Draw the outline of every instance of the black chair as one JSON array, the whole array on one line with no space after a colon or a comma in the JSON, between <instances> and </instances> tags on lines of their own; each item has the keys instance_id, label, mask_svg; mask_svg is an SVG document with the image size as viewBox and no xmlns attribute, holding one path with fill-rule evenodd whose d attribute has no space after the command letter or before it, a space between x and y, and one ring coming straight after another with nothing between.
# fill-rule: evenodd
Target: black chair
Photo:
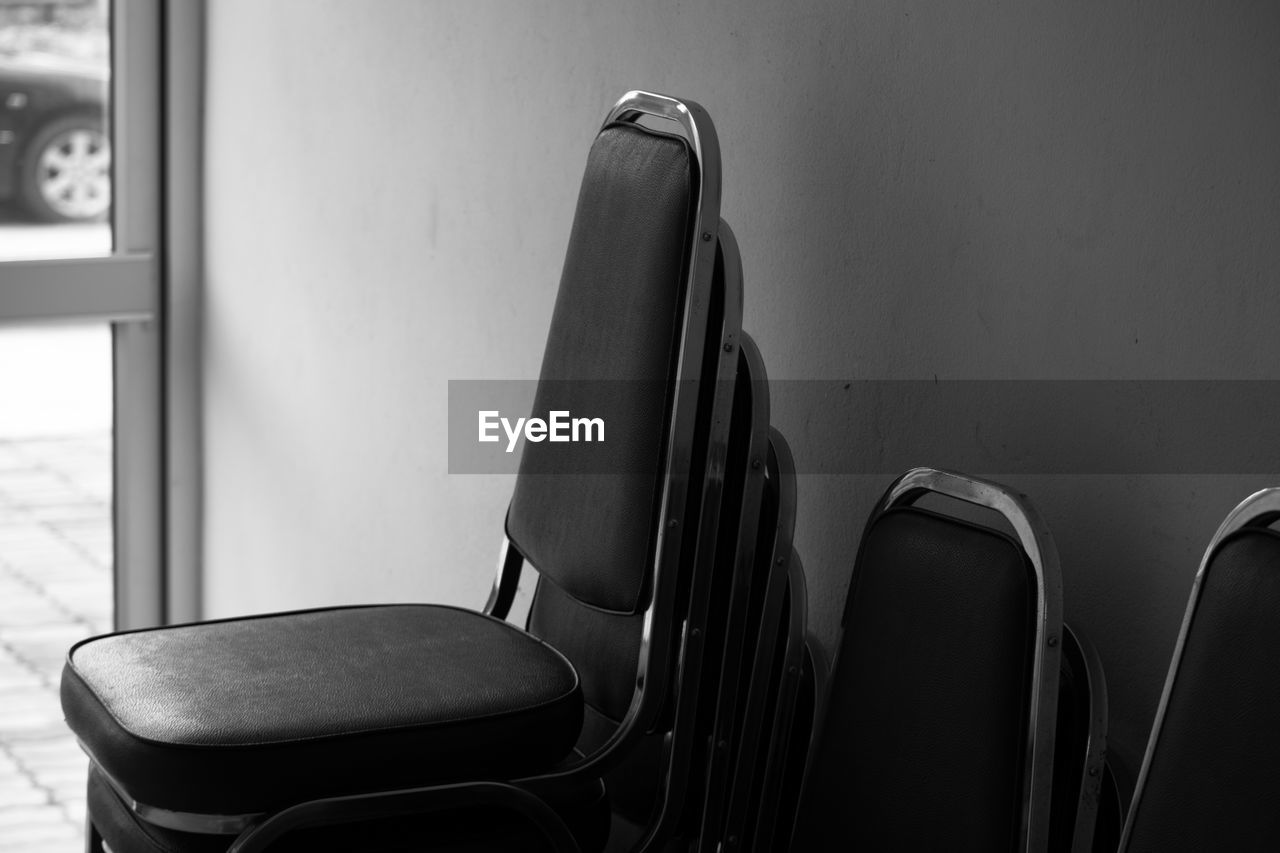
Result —
<instances>
[{"instance_id":1,"label":"black chair","mask_svg":"<svg viewBox=\"0 0 1280 853\"><path fill-rule=\"evenodd\" d=\"M1120 849L1126 853L1221 850L1242 853L1280 850L1280 694L1277 666L1280 655L1280 533L1268 526L1280 519L1280 487L1254 493L1231 512L1214 535L1199 566L1135 790Z\"/></svg>"},{"instance_id":2,"label":"black chair","mask_svg":"<svg viewBox=\"0 0 1280 853\"><path fill-rule=\"evenodd\" d=\"M606 419L609 441L597 444L528 444L508 513L497 581L484 613L431 605L340 607L113 634L79 643L69 652L61 689L66 720L90 756L90 850L105 840L114 853L148 850L370 849L553 850L601 849L609 832L610 804L600 778L618 783L617 800L628 802L622 781L639 778L652 805L643 845L658 846L672 831L681 810L703 669L703 629L716 605L708 593L717 565L733 559L734 544L720 541L730 434L752 427L734 423L733 395L740 356L741 278L733 234L718 220L720 169L715 131L704 111L692 102L632 91L611 110L589 156L543 362L534 410L583 412ZM538 572L527 632L505 622L525 563ZM679 134L652 129L665 121Z\"/></svg>"},{"instance_id":3,"label":"black chair","mask_svg":"<svg viewBox=\"0 0 1280 853\"><path fill-rule=\"evenodd\" d=\"M1047 530L1025 498L993 483L929 469L913 469L894 483L871 514L856 557L842 623L843 630L806 775L790 850L808 852L847 850L1044 851L1047 847L1062 624L1060 583L1056 553ZM926 495L961 501L994 512L1013 533L915 505Z\"/></svg>"}]
</instances>

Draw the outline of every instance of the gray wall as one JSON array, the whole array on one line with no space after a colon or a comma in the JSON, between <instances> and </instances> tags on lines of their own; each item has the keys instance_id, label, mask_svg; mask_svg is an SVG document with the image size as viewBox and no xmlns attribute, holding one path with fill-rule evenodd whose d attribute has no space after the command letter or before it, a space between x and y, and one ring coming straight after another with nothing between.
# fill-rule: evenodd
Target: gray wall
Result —
<instances>
[{"instance_id":1,"label":"gray wall","mask_svg":"<svg viewBox=\"0 0 1280 853\"><path fill-rule=\"evenodd\" d=\"M480 605L490 582L510 478L446 475L444 427L447 379L535 376L586 149L605 110L626 89L639 87L697 98L715 117L724 153L724 214L741 241L747 284L746 320L776 379L1280 379L1280 288L1280 19L1271 4L1185 2L1071 3L462 2L297 0L209 3L205 610L209 616L350 601L433 600ZM1142 748L1199 553L1223 514L1248 492L1277 478L1280 463L1251 475L1087 473L1004 477L1031 495L1056 533L1064 567L1067 617L1095 639L1112 681L1113 731L1135 754ZM798 541L810 577L812 622L823 643L832 644L859 526L889 477L824 474L802 478ZM860 413L815 401L774 412L805 467L818 469L826 436ZM982 422L955 424L979 435Z\"/></svg>"}]
</instances>

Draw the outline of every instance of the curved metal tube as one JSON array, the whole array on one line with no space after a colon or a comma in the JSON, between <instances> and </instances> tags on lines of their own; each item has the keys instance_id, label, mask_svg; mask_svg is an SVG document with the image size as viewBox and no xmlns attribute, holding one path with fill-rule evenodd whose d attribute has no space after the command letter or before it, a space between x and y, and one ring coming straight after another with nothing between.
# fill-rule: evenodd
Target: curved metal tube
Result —
<instances>
[{"instance_id":1,"label":"curved metal tube","mask_svg":"<svg viewBox=\"0 0 1280 853\"><path fill-rule=\"evenodd\" d=\"M551 844L555 853L579 853L579 847L574 837L554 810L538 797L512 785L494 782L478 782L381 793L322 799L303 803L280 811L243 832L229 848L228 853L257 853L285 834L303 828L442 811L475 805L490 805L509 809L527 818Z\"/></svg>"}]
</instances>

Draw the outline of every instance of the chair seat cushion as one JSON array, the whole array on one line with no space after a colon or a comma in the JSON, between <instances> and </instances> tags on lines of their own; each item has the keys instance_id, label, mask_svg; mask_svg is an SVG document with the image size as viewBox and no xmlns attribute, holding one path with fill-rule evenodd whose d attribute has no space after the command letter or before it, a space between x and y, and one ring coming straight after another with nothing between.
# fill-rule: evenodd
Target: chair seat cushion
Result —
<instances>
[{"instance_id":1,"label":"chair seat cushion","mask_svg":"<svg viewBox=\"0 0 1280 853\"><path fill-rule=\"evenodd\" d=\"M576 671L558 651L509 624L467 610L432 605L385 605L302 611L106 635L81 642L71 649L62 676L62 705L68 723L94 761L133 800L157 809L201 814L236 815L267 811L313 798L469 779L511 778L548 769L572 750L582 723L582 696Z\"/></svg>"}]
</instances>

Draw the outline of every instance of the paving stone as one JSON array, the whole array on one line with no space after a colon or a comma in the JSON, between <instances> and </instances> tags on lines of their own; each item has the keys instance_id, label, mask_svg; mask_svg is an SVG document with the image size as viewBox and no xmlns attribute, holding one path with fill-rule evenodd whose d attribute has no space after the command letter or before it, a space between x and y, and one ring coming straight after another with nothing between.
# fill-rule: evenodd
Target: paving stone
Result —
<instances>
[{"instance_id":1,"label":"paving stone","mask_svg":"<svg viewBox=\"0 0 1280 853\"><path fill-rule=\"evenodd\" d=\"M20 663L5 650L0 647L0 698L9 690L20 690L43 685L46 679L26 665Z\"/></svg>"},{"instance_id":2,"label":"paving stone","mask_svg":"<svg viewBox=\"0 0 1280 853\"><path fill-rule=\"evenodd\" d=\"M0 806L0 831L29 826L36 826L53 823L65 823L65 817L57 806L52 804L39 805Z\"/></svg>"},{"instance_id":3,"label":"paving stone","mask_svg":"<svg viewBox=\"0 0 1280 853\"><path fill-rule=\"evenodd\" d=\"M82 784L79 798L62 798L59 803L68 822L78 828L84 826L87 815L87 800L84 793L84 787Z\"/></svg>"},{"instance_id":4,"label":"paving stone","mask_svg":"<svg viewBox=\"0 0 1280 853\"><path fill-rule=\"evenodd\" d=\"M109 432L89 436L42 440L0 441L0 852L71 853L82 848L87 760L63 723L56 686L68 646L85 636L110 630L112 606L111 451Z\"/></svg>"},{"instance_id":5,"label":"paving stone","mask_svg":"<svg viewBox=\"0 0 1280 853\"><path fill-rule=\"evenodd\" d=\"M11 776L0 778L0 808L12 808L45 804L49 801L48 793L32 784L24 777L16 773Z\"/></svg>"},{"instance_id":6,"label":"paving stone","mask_svg":"<svg viewBox=\"0 0 1280 853\"><path fill-rule=\"evenodd\" d=\"M48 739L19 741L11 744L10 752L14 759L34 775L48 774L53 779L59 771L69 768L87 769L87 757L79 747L73 736L67 735Z\"/></svg>"},{"instance_id":7,"label":"paving stone","mask_svg":"<svg viewBox=\"0 0 1280 853\"><path fill-rule=\"evenodd\" d=\"M71 851L70 844L75 843L80 836L75 827L71 826L61 814L59 809L59 821L26 826L17 826L5 828L3 837L6 846L29 845L44 842L58 842L62 850ZM55 849L51 846L47 849Z\"/></svg>"}]
</instances>

